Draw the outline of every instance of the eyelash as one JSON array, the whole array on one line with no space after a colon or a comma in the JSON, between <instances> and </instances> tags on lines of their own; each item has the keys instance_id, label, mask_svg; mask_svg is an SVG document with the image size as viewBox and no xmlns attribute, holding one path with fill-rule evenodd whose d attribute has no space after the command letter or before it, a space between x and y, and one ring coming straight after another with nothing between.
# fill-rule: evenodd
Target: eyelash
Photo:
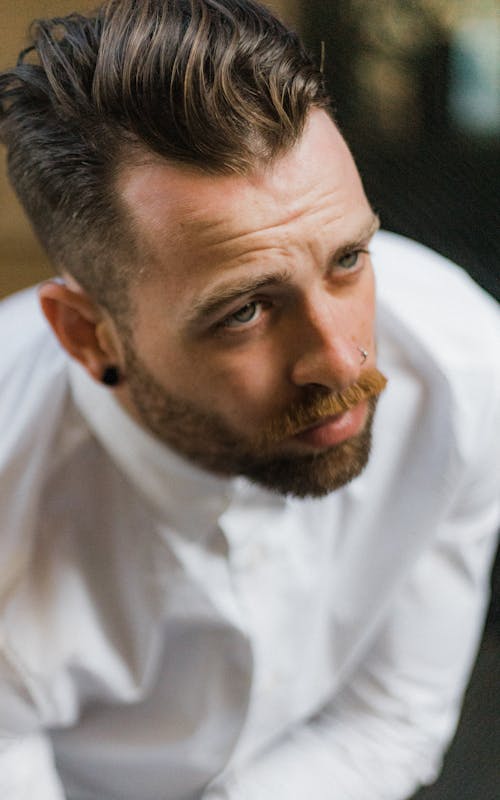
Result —
<instances>
[{"instance_id":1,"label":"eyelash","mask_svg":"<svg viewBox=\"0 0 500 800\"><path fill-rule=\"evenodd\" d=\"M343 260L356 255L356 260L355 264L350 267L343 267L347 271L354 270L358 265L358 260L360 255L364 254L369 255L371 251L361 248L356 249L345 252L339 259L338 261L339 265L342 260Z\"/></svg>"},{"instance_id":2,"label":"eyelash","mask_svg":"<svg viewBox=\"0 0 500 800\"><path fill-rule=\"evenodd\" d=\"M237 310L220 322L219 328L240 328L251 327L251 324L256 321L253 316L250 320L241 322L236 321L236 325L231 324L232 321L247 308L253 306L261 308L261 314L267 304L263 302L265 301L253 300L246 303ZM260 317L260 313L257 318L258 320Z\"/></svg>"},{"instance_id":3,"label":"eyelash","mask_svg":"<svg viewBox=\"0 0 500 800\"><path fill-rule=\"evenodd\" d=\"M261 312L257 317L258 321L263 311L271 305L261 300L250 300L234 312L216 324L216 330L225 330L230 329L239 330L250 329L256 322L254 317L246 322L245 321L238 323L237 320L235 325L231 324L237 315L241 314L245 309L251 306L261 307ZM356 260L354 264L343 268L346 273L354 272L358 266L359 256L363 254L370 255L370 250L359 248L345 252L338 260L338 263L350 257L356 256Z\"/></svg>"}]
</instances>

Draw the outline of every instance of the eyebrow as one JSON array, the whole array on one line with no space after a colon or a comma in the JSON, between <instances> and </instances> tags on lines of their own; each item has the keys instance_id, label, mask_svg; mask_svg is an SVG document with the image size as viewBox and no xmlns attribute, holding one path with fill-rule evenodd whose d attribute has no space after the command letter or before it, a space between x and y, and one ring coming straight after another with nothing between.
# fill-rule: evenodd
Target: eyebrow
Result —
<instances>
[{"instance_id":1,"label":"eyebrow","mask_svg":"<svg viewBox=\"0 0 500 800\"><path fill-rule=\"evenodd\" d=\"M241 297L252 294L260 290L279 287L292 283L292 273L287 270L262 274L257 278L248 277L235 282L217 287L199 300L195 301L185 322L187 327L193 327L199 325L205 320L215 316L227 306L236 301ZM367 224L352 241L347 242L337 248L334 257L338 257L342 254L348 252L373 236L380 227L380 220L377 214L373 213Z\"/></svg>"},{"instance_id":2,"label":"eyebrow","mask_svg":"<svg viewBox=\"0 0 500 800\"><path fill-rule=\"evenodd\" d=\"M187 320L187 325L191 326L215 315L224 308L240 297L248 294L252 294L260 290L282 286L291 282L291 274L287 269L282 271L262 274L257 278L248 278L233 282L229 285L218 287L211 293L194 303Z\"/></svg>"},{"instance_id":3,"label":"eyebrow","mask_svg":"<svg viewBox=\"0 0 500 800\"><path fill-rule=\"evenodd\" d=\"M379 216L373 211L370 219L366 226L361 231L355 242L351 242L341 249L348 249L351 247L358 245L362 242L368 239L371 239L376 232L380 229L381 224Z\"/></svg>"}]
</instances>

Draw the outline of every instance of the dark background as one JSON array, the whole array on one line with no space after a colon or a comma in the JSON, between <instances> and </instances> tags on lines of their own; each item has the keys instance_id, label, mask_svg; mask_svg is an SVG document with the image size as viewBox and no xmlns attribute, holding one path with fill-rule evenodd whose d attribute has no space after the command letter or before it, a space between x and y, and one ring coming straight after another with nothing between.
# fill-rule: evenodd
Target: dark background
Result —
<instances>
[{"instance_id":1,"label":"dark background","mask_svg":"<svg viewBox=\"0 0 500 800\"><path fill-rule=\"evenodd\" d=\"M321 41L325 42L324 71L332 96L337 120L350 145L362 175L370 201L382 217L383 226L428 245L465 267L477 282L500 300L500 8L489 3L437 2L410 0L315 0L312 15L304 3L303 30L309 49L320 61ZM445 15L445 7L461 7L461 13Z\"/></svg>"}]
</instances>

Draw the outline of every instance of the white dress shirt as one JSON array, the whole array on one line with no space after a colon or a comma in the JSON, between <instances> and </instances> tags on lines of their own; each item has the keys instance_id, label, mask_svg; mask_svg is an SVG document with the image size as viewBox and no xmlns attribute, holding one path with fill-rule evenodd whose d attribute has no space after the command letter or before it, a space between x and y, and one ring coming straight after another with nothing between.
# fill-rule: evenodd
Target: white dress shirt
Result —
<instances>
[{"instance_id":1,"label":"white dress shirt","mask_svg":"<svg viewBox=\"0 0 500 800\"><path fill-rule=\"evenodd\" d=\"M60 348L38 310L35 293L30 290L3 302L0 311L0 747L0 798L10 800L402 800L437 775L443 751L456 726L461 699L479 641L488 595L488 576L498 523L500 339L496 305L455 266L420 246L396 236L378 234L373 245L377 281L379 367L390 378L376 415L372 456L366 470L350 484L319 501L284 498L240 479L220 479L188 463L150 436L121 409L108 389L92 381Z\"/></svg>"}]
</instances>

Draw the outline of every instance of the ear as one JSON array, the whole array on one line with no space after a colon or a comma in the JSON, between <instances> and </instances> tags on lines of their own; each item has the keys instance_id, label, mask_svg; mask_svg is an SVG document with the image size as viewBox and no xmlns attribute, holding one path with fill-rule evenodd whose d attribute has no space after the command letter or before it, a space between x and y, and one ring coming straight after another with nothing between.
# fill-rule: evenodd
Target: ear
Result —
<instances>
[{"instance_id":1,"label":"ear","mask_svg":"<svg viewBox=\"0 0 500 800\"><path fill-rule=\"evenodd\" d=\"M51 279L39 287L39 298L42 310L59 341L66 351L75 359L81 363L95 380L100 381L104 370L112 365L121 367L122 363L118 334L111 319L74 280L63 282Z\"/></svg>"}]
</instances>

